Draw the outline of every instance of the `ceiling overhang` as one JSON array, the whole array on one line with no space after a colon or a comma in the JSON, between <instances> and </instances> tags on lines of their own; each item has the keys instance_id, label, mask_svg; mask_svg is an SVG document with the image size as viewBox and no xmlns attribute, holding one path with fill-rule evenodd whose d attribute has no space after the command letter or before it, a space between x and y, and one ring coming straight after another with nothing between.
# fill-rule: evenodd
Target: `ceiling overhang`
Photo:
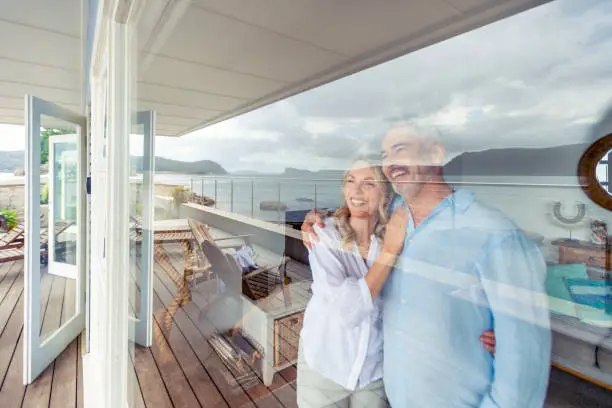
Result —
<instances>
[{"instance_id":1,"label":"ceiling overhang","mask_svg":"<svg viewBox=\"0 0 612 408\"><path fill-rule=\"evenodd\" d=\"M138 36L139 49L137 98L139 110L155 110L157 114L157 134L164 136L180 136L286 98L542 4L549 0L410 0L387 2L364 0L313 1L259 0L160 0L146 3L139 11ZM13 39L0 43L0 123L23 124L23 95L32 94L78 112L84 112L83 57L85 25L79 0L23 1L0 0L3 12L0 22L0 37Z\"/></svg>"}]
</instances>

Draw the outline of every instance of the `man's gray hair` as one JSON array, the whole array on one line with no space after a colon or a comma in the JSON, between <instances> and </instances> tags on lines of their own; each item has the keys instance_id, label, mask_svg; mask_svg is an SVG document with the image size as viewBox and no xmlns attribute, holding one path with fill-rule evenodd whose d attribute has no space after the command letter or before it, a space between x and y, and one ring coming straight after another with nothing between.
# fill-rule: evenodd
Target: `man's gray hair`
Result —
<instances>
[{"instance_id":1,"label":"man's gray hair","mask_svg":"<svg viewBox=\"0 0 612 408\"><path fill-rule=\"evenodd\" d=\"M425 146L430 146L438 144L443 146L444 142L442 133L438 127L431 125L425 125L416 120L401 120L397 121L390 121L387 130L385 131L385 135L393 130L398 131L405 128L406 133L409 134L418 136Z\"/></svg>"}]
</instances>

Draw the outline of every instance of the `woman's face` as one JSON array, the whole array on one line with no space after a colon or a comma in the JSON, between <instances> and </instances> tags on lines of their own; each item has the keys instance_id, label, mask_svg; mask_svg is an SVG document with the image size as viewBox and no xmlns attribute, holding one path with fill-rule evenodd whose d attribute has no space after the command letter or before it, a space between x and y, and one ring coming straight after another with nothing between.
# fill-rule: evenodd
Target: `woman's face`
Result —
<instances>
[{"instance_id":1,"label":"woman's face","mask_svg":"<svg viewBox=\"0 0 612 408\"><path fill-rule=\"evenodd\" d=\"M347 173L345 177L344 190L344 197L352 217L370 217L377 213L379 207L384 199L383 183L376 180L374 171L371 166L366 166L363 164L356 163Z\"/></svg>"}]
</instances>

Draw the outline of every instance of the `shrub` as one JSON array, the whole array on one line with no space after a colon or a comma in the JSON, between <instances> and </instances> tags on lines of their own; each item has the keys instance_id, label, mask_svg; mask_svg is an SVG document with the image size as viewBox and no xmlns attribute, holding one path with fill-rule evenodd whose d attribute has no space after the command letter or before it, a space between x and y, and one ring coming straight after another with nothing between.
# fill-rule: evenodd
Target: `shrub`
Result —
<instances>
[{"instance_id":1,"label":"shrub","mask_svg":"<svg viewBox=\"0 0 612 408\"><path fill-rule=\"evenodd\" d=\"M4 221L3 222L2 228L6 230L7 231L9 231L18 225L18 219L17 212L14 210L8 209L4 209L0 211L0 215L1 215Z\"/></svg>"},{"instance_id":2,"label":"shrub","mask_svg":"<svg viewBox=\"0 0 612 408\"><path fill-rule=\"evenodd\" d=\"M186 203L188 200L189 193L189 189L183 186L178 186L173 189L172 194L173 199L176 207L178 208L181 204Z\"/></svg>"},{"instance_id":3,"label":"shrub","mask_svg":"<svg viewBox=\"0 0 612 408\"><path fill-rule=\"evenodd\" d=\"M49 194L49 185L47 184L45 184L41 192L41 197L40 204L48 204Z\"/></svg>"}]
</instances>

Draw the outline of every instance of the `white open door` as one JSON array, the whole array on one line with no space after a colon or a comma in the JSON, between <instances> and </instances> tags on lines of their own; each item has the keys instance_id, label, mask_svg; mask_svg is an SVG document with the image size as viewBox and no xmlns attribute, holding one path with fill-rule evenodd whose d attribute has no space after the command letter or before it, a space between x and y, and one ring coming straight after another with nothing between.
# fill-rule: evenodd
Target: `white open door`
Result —
<instances>
[{"instance_id":1,"label":"white open door","mask_svg":"<svg viewBox=\"0 0 612 408\"><path fill-rule=\"evenodd\" d=\"M48 273L73 279L77 278L78 269L77 264L78 225L77 218L78 194L81 182L77 176L79 155L78 148L78 135L72 134L51 136L49 140L48 171L48 230L56 233L49 234L48 255Z\"/></svg>"},{"instance_id":2,"label":"white open door","mask_svg":"<svg viewBox=\"0 0 612 408\"><path fill-rule=\"evenodd\" d=\"M30 383L85 329L86 220L86 120L84 116L73 113L54 104L31 96L26 96L26 128L27 134L26 157L26 239L25 250L24 349L23 379L25 385ZM41 203L41 150L43 131L45 135L52 133L73 134L72 139L65 138L67 146L60 148L59 144L50 143L55 155L64 148L72 152L58 157L66 157L70 175L64 173L64 181L71 183L75 200L73 208L66 201L66 211L60 213L49 211L50 217L44 217L45 205ZM58 166L62 159L56 165L50 164L47 179L52 185L59 170ZM48 259L57 264L56 275L50 273L51 262L47 265ZM56 204L51 198L52 194L49 190L49 207ZM49 135L49 141L61 136ZM43 157L47 157L47 149L42 149ZM53 163L53 157L49 153L48 162ZM65 218L66 223L61 225L61 218ZM51 312L54 319L47 318Z\"/></svg>"},{"instance_id":3,"label":"white open door","mask_svg":"<svg viewBox=\"0 0 612 408\"><path fill-rule=\"evenodd\" d=\"M135 157L141 157L138 153L142 150L142 161L140 166L133 163L132 170L136 175L130 184L130 215L133 231L130 235L130 267L131 271L130 300L130 322L129 329L130 339L141 346L150 347L152 343L153 321L153 251L154 191L154 154L155 112L149 111L137 112L134 129L131 135L131 149L135 149L130 161Z\"/></svg>"}]
</instances>

